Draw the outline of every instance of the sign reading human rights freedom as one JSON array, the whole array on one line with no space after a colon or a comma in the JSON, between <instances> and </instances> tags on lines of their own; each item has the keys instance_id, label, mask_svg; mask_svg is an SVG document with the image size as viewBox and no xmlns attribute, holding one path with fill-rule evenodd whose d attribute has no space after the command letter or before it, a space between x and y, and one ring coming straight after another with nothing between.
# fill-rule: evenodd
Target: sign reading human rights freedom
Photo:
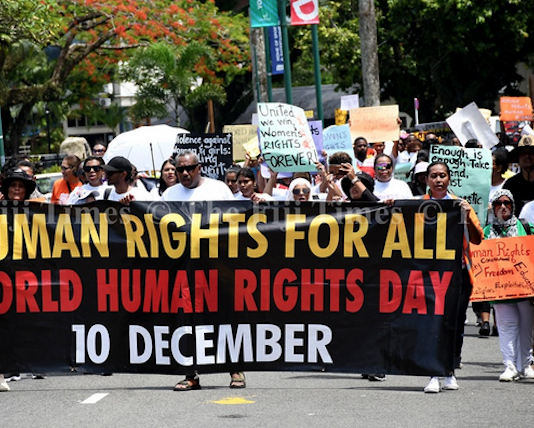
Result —
<instances>
[{"instance_id":1,"label":"sign reading human rights freedom","mask_svg":"<svg viewBox=\"0 0 534 428\"><path fill-rule=\"evenodd\" d=\"M303 172L316 171L315 161L318 161L318 156L305 113L303 109L292 105L281 103L258 103L258 117L262 154L264 159L272 170L276 172Z\"/></svg>"},{"instance_id":2,"label":"sign reading human rights freedom","mask_svg":"<svg viewBox=\"0 0 534 428\"><path fill-rule=\"evenodd\" d=\"M465 149L460 147L446 146L439 144L432 144L430 150L430 162L441 161L445 162L449 166L451 173L451 178L449 187L455 195L465 200L471 204L476 212L481 224L485 224L489 199L489 193L491 181L492 165L492 161L491 152L487 149L469 148Z\"/></svg>"},{"instance_id":3,"label":"sign reading human rights freedom","mask_svg":"<svg viewBox=\"0 0 534 428\"><path fill-rule=\"evenodd\" d=\"M135 202L128 206L101 200L87 205L67 207L34 203L0 204L0 372L69 372L73 366L79 372L122 372L179 374L196 370L202 373L242 370L312 370L420 375L443 375L453 369L454 330L461 279L462 233L460 210L455 201L400 201L393 206L319 203L255 204L249 201L150 203Z\"/></svg>"},{"instance_id":4,"label":"sign reading human rights freedom","mask_svg":"<svg viewBox=\"0 0 534 428\"><path fill-rule=\"evenodd\" d=\"M490 301L523 298L534 296L534 250L534 236L523 236L525 237L504 238L485 240L479 245L471 245L472 263L475 280L471 297L471 301Z\"/></svg>"},{"instance_id":5,"label":"sign reading human rights freedom","mask_svg":"<svg viewBox=\"0 0 534 428\"><path fill-rule=\"evenodd\" d=\"M224 134L203 134L198 133L178 134L176 140L173 152L173 157L186 150L194 152L197 156L202 166L202 173L208 177L221 180L224 180L224 175L227 168L232 165L233 139L233 133L229 132Z\"/></svg>"}]
</instances>

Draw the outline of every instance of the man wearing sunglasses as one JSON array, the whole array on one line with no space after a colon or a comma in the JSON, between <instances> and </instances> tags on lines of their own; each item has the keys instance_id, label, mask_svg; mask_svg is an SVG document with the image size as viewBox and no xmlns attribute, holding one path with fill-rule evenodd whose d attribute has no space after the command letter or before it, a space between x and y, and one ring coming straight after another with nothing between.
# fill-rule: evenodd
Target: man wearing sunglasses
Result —
<instances>
[{"instance_id":1,"label":"man wearing sunglasses","mask_svg":"<svg viewBox=\"0 0 534 428\"><path fill-rule=\"evenodd\" d=\"M106 194L108 197L112 189L113 188L103 183L104 171L103 167L105 163L101 157L97 156L90 156L83 162L82 173L86 179L86 183L71 193L68 200L67 204L81 204L90 202L96 200L106 199Z\"/></svg>"},{"instance_id":2,"label":"man wearing sunglasses","mask_svg":"<svg viewBox=\"0 0 534 428\"><path fill-rule=\"evenodd\" d=\"M176 170L179 183L167 189L161 196L161 201L202 201L225 200L234 200L234 196L228 187L224 182L201 176L201 165L196 154L191 151L185 151L180 153L176 157Z\"/></svg>"}]
</instances>

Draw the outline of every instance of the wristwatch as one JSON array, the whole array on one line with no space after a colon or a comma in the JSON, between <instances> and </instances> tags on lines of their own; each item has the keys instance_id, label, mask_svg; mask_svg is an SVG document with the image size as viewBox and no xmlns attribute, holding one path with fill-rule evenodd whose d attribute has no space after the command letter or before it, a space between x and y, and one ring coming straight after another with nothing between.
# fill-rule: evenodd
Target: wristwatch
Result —
<instances>
[{"instance_id":1,"label":"wristwatch","mask_svg":"<svg viewBox=\"0 0 534 428\"><path fill-rule=\"evenodd\" d=\"M356 176L353 180L352 178L352 182L351 180L352 184L358 183L357 182L361 180L357 177Z\"/></svg>"}]
</instances>

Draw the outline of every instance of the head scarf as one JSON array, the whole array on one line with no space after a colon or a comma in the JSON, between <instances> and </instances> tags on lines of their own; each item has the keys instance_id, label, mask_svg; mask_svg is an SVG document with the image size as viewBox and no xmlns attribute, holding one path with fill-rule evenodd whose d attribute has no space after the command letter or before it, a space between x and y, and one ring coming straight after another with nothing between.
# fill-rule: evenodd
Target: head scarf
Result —
<instances>
[{"instance_id":1,"label":"head scarf","mask_svg":"<svg viewBox=\"0 0 534 428\"><path fill-rule=\"evenodd\" d=\"M313 199L312 198L312 186L310 182L307 179L303 178L297 178L292 180L289 186L287 193L286 200L289 201L295 201L293 193L293 189L298 185L304 185L310 189L310 193L308 199L309 200Z\"/></svg>"},{"instance_id":2,"label":"head scarf","mask_svg":"<svg viewBox=\"0 0 534 428\"><path fill-rule=\"evenodd\" d=\"M504 220L495 216L491 225L490 235L489 233L488 239L503 237L514 237L518 236L517 223L517 217L513 215L515 208L515 204L514 199L512 194L509 190L505 189L501 189L496 191L491 201L492 207L491 209L494 210L493 206L493 202L504 196L508 197L511 201L512 205L511 209L512 215L508 220Z\"/></svg>"}]
</instances>

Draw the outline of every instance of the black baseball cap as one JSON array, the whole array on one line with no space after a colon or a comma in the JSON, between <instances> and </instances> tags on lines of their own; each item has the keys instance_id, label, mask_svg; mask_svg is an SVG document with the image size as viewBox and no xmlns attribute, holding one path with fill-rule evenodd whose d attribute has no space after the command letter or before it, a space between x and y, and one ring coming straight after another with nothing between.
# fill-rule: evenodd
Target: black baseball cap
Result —
<instances>
[{"instance_id":1,"label":"black baseball cap","mask_svg":"<svg viewBox=\"0 0 534 428\"><path fill-rule=\"evenodd\" d=\"M107 164L103 165L104 171L113 172L125 172L132 173L133 166L129 160L121 156L116 156L110 160Z\"/></svg>"}]
</instances>

